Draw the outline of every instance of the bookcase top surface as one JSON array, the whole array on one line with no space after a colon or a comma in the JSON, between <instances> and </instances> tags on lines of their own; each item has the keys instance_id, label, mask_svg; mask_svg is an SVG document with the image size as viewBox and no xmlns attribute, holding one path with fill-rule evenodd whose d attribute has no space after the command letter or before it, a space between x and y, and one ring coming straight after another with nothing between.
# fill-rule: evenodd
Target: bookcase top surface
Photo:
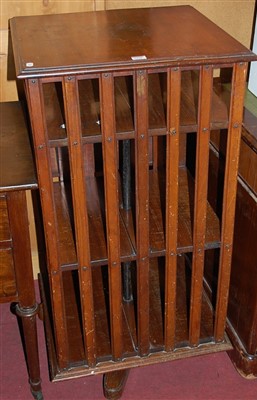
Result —
<instances>
[{"instance_id":1,"label":"bookcase top surface","mask_svg":"<svg viewBox=\"0 0 257 400\"><path fill-rule=\"evenodd\" d=\"M191 6L167 7L112 10L104 11L19 17L15 17L10 20L10 25L17 77L27 77L109 70L132 69L155 66L180 65L196 65L209 63L220 64L242 61L250 61L255 58L254 54Z\"/></svg>"}]
</instances>

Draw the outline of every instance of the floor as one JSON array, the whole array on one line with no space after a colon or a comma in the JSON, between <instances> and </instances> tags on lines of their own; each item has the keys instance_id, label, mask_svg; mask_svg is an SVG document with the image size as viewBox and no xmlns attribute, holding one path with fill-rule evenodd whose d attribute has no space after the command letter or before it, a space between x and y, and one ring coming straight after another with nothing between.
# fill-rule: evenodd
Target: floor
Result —
<instances>
[{"instance_id":1,"label":"floor","mask_svg":"<svg viewBox=\"0 0 257 400\"><path fill-rule=\"evenodd\" d=\"M248 380L241 377L234 368L226 352L224 352L151 366L138 368L131 370L122 399L127 400L208 400L257 400L257 380ZM2 304L0 308L0 346L1 350L0 373L0 400L32 400L29 388L25 364L16 318L10 311L10 304ZM102 392L102 376L95 376L68 381L52 383L49 380L43 326L42 322L38 320L39 343L41 371L44 400L99 400L104 399Z\"/></svg>"}]
</instances>

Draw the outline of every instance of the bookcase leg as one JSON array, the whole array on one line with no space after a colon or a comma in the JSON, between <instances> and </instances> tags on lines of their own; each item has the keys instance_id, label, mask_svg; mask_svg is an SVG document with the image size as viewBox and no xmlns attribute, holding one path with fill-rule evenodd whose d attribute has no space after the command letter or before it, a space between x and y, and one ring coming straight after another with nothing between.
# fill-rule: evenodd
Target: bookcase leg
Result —
<instances>
[{"instance_id":1,"label":"bookcase leg","mask_svg":"<svg viewBox=\"0 0 257 400\"><path fill-rule=\"evenodd\" d=\"M128 376L129 372L129 368L125 370L119 370L104 374L103 379L103 388L104 396L109 400L114 400L119 399L122 395Z\"/></svg>"}]
</instances>

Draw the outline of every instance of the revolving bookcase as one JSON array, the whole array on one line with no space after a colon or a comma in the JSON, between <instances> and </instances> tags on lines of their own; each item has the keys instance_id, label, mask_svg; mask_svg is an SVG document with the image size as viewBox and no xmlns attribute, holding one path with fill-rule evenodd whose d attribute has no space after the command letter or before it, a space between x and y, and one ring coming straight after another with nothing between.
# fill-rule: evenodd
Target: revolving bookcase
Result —
<instances>
[{"instance_id":1,"label":"revolving bookcase","mask_svg":"<svg viewBox=\"0 0 257 400\"><path fill-rule=\"evenodd\" d=\"M17 77L23 80L32 130L39 184L47 255L47 269L41 271L47 337L52 378L56 380L100 373L105 373L105 396L118 399L122 391L118 381L125 381L126 371L133 367L232 348L225 333L236 193L238 160L247 63L255 58L252 53L190 6L164 8L138 9L14 18L10 22ZM221 216L208 203L210 131L227 130L223 198ZM218 288L209 295L204 291L204 267L212 257L219 258ZM224 75L231 75L230 90L222 84Z\"/></svg>"}]
</instances>

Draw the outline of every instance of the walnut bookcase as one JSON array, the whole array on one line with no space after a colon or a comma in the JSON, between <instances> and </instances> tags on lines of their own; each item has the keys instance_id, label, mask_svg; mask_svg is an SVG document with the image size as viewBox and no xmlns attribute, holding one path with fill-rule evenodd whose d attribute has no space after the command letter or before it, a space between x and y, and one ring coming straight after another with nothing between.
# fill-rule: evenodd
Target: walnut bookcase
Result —
<instances>
[{"instance_id":1,"label":"walnut bookcase","mask_svg":"<svg viewBox=\"0 0 257 400\"><path fill-rule=\"evenodd\" d=\"M255 59L253 54L191 7L177 7L107 11L103 12L23 17L11 19L11 32L18 80L23 78L32 129L41 199L47 254L47 273L42 270L46 328L52 378L56 380L105 372L105 396L118 399L122 391L114 388L119 380L125 380L126 370L132 367L231 348L225 332L234 220L238 160L247 62ZM217 215L208 202L208 187L210 132L216 129L228 131L222 215ZM214 250L219 260L219 279L217 291L210 299L203 289L205 261ZM232 76L230 93L223 90L218 78L228 71Z\"/></svg>"}]
</instances>

